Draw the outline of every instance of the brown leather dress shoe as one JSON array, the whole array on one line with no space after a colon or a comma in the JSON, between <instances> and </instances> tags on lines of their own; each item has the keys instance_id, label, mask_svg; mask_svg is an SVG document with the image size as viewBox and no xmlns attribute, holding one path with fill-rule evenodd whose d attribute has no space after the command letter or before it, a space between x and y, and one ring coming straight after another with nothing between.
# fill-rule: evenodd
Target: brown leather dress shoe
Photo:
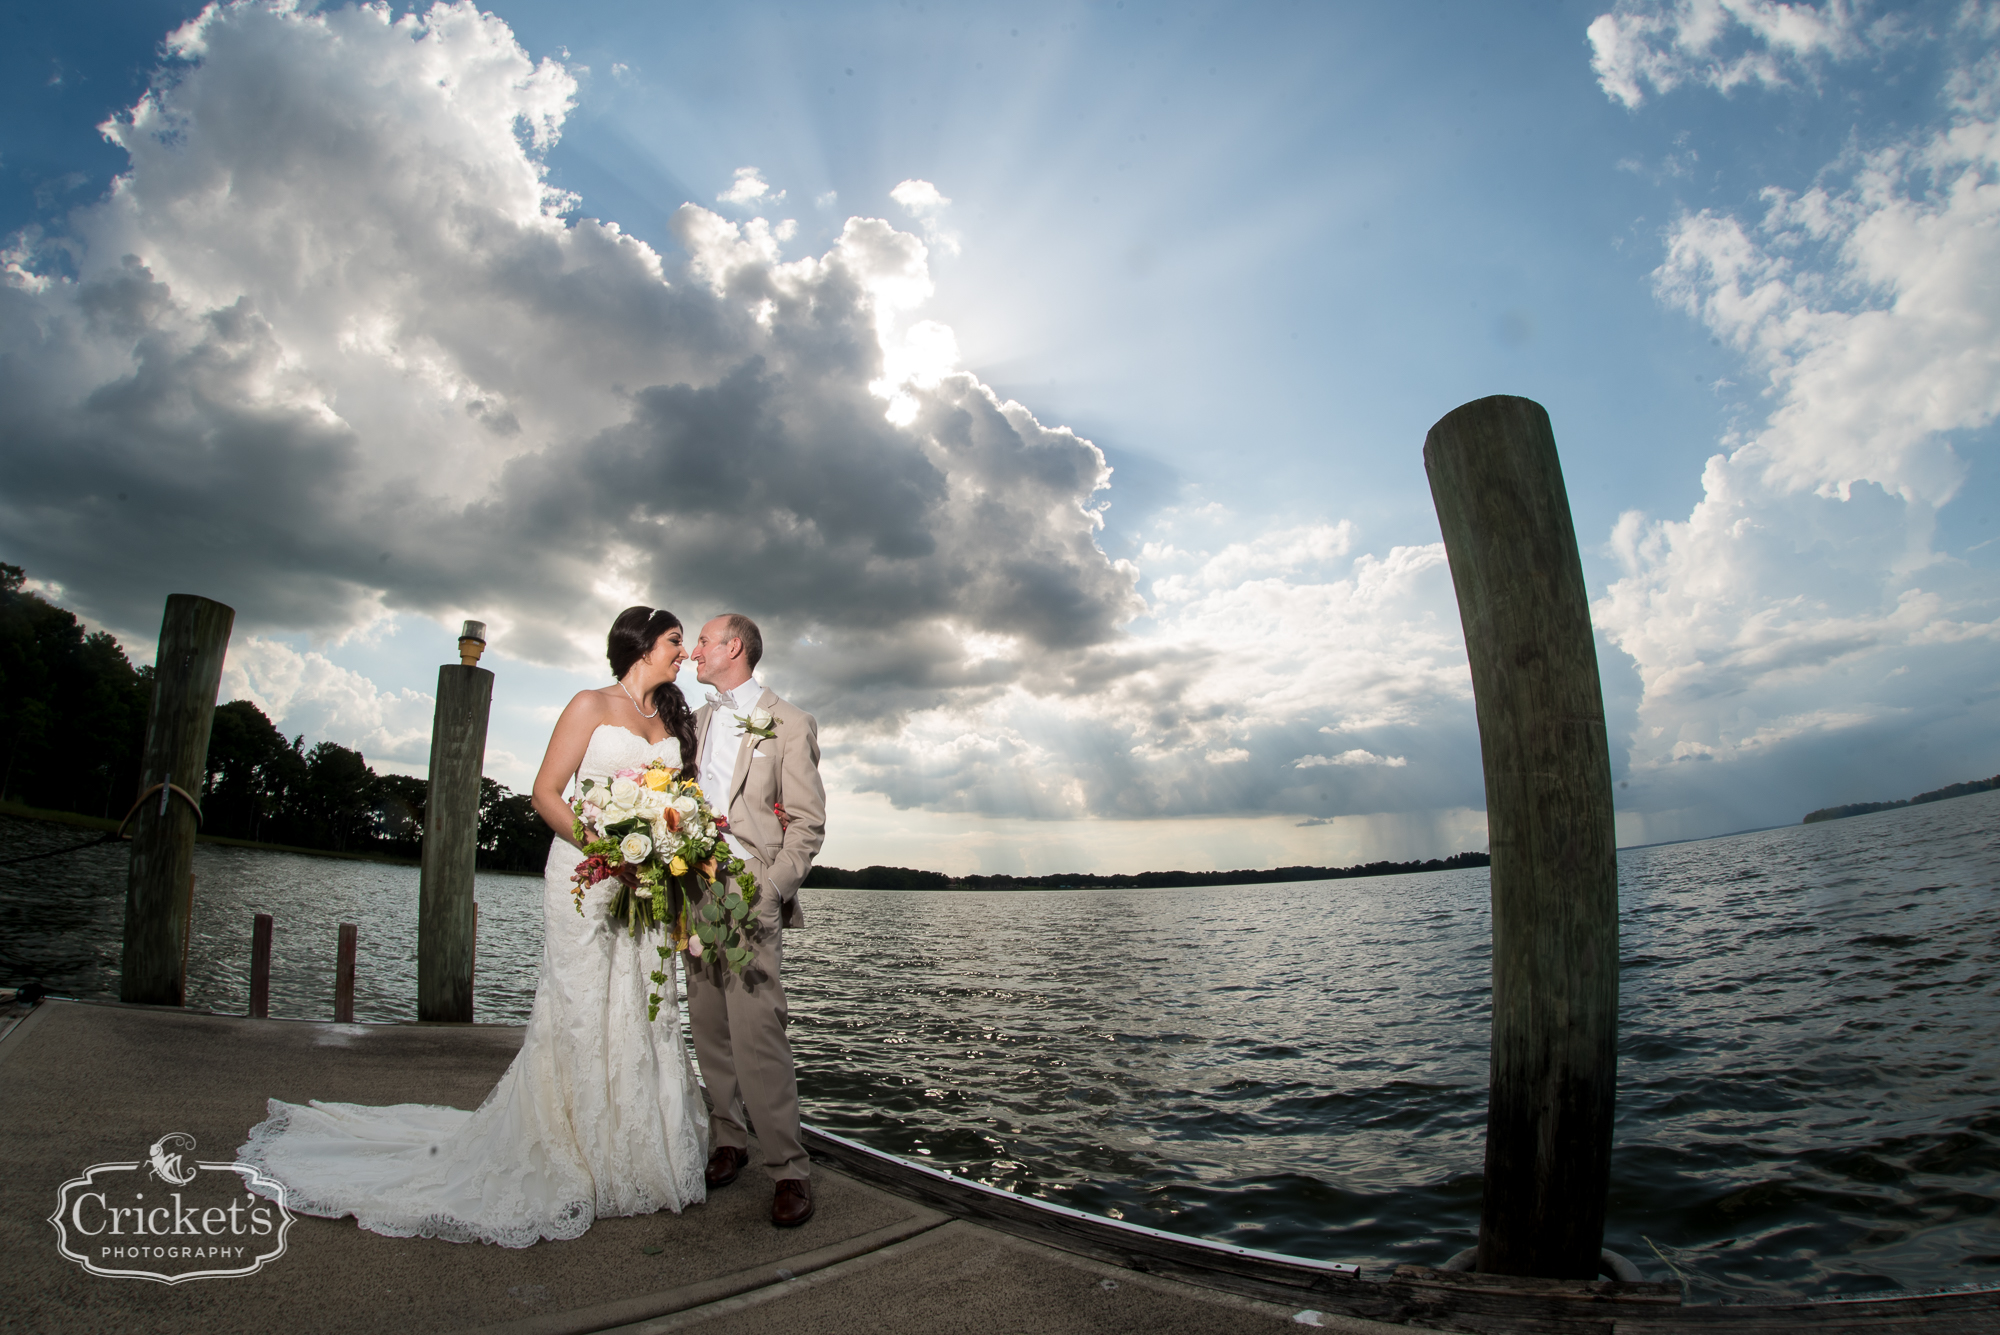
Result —
<instances>
[{"instance_id":1,"label":"brown leather dress shoe","mask_svg":"<svg viewBox=\"0 0 2000 1335\"><path fill-rule=\"evenodd\" d=\"M727 1185L735 1180L747 1161L747 1151L741 1147L719 1146L711 1154L705 1172L705 1179L708 1189L714 1190Z\"/></svg>"},{"instance_id":2,"label":"brown leather dress shoe","mask_svg":"<svg viewBox=\"0 0 2000 1335\"><path fill-rule=\"evenodd\" d=\"M779 1227L793 1227L803 1224L813 1216L814 1208L809 1181L800 1179L787 1179L777 1182L771 1215L772 1223Z\"/></svg>"}]
</instances>

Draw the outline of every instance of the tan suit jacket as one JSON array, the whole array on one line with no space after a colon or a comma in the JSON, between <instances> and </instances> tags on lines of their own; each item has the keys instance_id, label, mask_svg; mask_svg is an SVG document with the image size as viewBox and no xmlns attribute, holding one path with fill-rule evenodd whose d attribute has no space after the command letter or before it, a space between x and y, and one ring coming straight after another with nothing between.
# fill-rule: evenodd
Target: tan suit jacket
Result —
<instances>
[{"instance_id":1,"label":"tan suit jacket","mask_svg":"<svg viewBox=\"0 0 2000 1335\"><path fill-rule=\"evenodd\" d=\"M774 893L781 907L781 922L784 927L804 926L797 893L824 840L825 794L820 774L816 719L765 688L755 706L769 712L775 721L772 738L742 735L729 795L721 802L704 786L712 806L724 807L732 835L754 856L760 889ZM716 707L706 703L696 712L697 758L705 754L707 735ZM781 827L772 806L782 800L790 828Z\"/></svg>"}]
</instances>

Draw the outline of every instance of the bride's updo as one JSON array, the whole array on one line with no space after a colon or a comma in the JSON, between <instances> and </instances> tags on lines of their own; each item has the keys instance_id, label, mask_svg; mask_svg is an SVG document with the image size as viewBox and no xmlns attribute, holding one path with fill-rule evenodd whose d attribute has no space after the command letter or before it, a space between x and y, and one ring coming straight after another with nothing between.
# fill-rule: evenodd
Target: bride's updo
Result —
<instances>
[{"instance_id":1,"label":"bride's updo","mask_svg":"<svg viewBox=\"0 0 2000 1335\"><path fill-rule=\"evenodd\" d=\"M626 609L615 619L607 638L607 656L614 678L621 681L630 668L652 650L659 638L669 630L683 627L681 623L670 611L634 605ZM659 682L650 693L650 700L680 745L682 777L692 778L697 776L696 737L693 713L682 693L672 680Z\"/></svg>"}]
</instances>

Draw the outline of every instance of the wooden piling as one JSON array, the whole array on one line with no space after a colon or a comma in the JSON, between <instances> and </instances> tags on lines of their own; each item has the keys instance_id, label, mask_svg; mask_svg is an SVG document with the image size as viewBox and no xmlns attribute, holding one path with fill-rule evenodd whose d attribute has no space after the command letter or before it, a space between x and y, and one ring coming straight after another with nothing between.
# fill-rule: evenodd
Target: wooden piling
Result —
<instances>
[{"instance_id":1,"label":"wooden piling","mask_svg":"<svg viewBox=\"0 0 2000 1335\"><path fill-rule=\"evenodd\" d=\"M273 937L273 916L265 913L256 913L253 920L252 955L248 1012L250 1018L268 1019L272 943Z\"/></svg>"},{"instance_id":2,"label":"wooden piling","mask_svg":"<svg viewBox=\"0 0 2000 1335\"><path fill-rule=\"evenodd\" d=\"M1614 1115L1618 984L1617 870L1608 743L1586 591L1557 451L1547 413L1530 399L1498 396L1463 405L1438 422L1426 438L1424 456L1463 623L1482 749L1490 849L1493 935L1493 1024L1483 1212L1476 1265L1482 1273L1580 1280L1596 1277L1606 1206Z\"/></svg>"},{"instance_id":3,"label":"wooden piling","mask_svg":"<svg viewBox=\"0 0 2000 1335\"><path fill-rule=\"evenodd\" d=\"M175 594L167 599L156 657L154 689L141 772L142 801L130 820L132 832L121 977L121 1000L130 1003L182 1005L185 998L185 960L192 913L192 860L211 726L222 667L234 615L232 608L198 596Z\"/></svg>"},{"instance_id":4,"label":"wooden piling","mask_svg":"<svg viewBox=\"0 0 2000 1335\"><path fill-rule=\"evenodd\" d=\"M354 1022L354 997L358 931L355 924L341 923L338 929L337 963L334 1006L336 1023L350 1023Z\"/></svg>"},{"instance_id":5,"label":"wooden piling","mask_svg":"<svg viewBox=\"0 0 2000 1335\"><path fill-rule=\"evenodd\" d=\"M420 877L418 1019L471 1023L473 1016L474 887L480 783L494 676L489 670L463 663L440 667L433 731ZM463 641L476 637L461 636L461 651L474 658Z\"/></svg>"}]
</instances>

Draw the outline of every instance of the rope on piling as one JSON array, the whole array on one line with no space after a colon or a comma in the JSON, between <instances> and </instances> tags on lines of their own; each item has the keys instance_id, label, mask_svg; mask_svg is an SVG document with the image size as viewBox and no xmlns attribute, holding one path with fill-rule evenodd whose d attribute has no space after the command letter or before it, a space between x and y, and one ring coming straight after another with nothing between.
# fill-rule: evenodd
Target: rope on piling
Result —
<instances>
[{"instance_id":1,"label":"rope on piling","mask_svg":"<svg viewBox=\"0 0 2000 1335\"><path fill-rule=\"evenodd\" d=\"M149 796L157 792L161 794L160 813L164 817L171 795L177 795L186 801L194 812L198 829L202 822L202 814L199 802L186 790L170 782L164 782L153 785L140 794L119 825L116 836L122 838L127 827Z\"/></svg>"},{"instance_id":2,"label":"rope on piling","mask_svg":"<svg viewBox=\"0 0 2000 1335\"><path fill-rule=\"evenodd\" d=\"M162 782L144 790L137 798L115 831L106 833L93 840L63 848L0 860L0 867L17 865L25 862L69 854L125 839L125 830L149 797L156 793L161 793L161 811L163 815L172 795L177 795L186 801L195 814L198 829L202 822L202 813L198 800L184 789L170 782Z\"/></svg>"}]
</instances>

